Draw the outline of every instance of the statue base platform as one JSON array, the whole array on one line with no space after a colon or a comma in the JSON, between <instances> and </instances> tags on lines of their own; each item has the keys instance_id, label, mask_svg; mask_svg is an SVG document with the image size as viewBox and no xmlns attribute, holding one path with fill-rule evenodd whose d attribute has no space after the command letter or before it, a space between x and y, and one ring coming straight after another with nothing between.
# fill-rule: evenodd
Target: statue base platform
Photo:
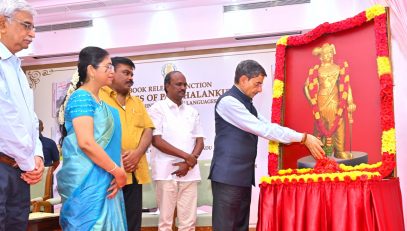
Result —
<instances>
[{"instance_id":1,"label":"statue base platform","mask_svg":"<svg viewBox=\"0 0 407 231\"><path fill-rule=\"evenodd\" d=\"M367 163L368 161L368 155L366 152L352 151L353 158L351 159L340 159L333 157L328 157L333 159L339 164L344 164L350 166L355 166L363 163ZM310 154L309 156L303 157L297 160L297 167L300 168L313 168L315 165L316 161Z\"/></svg>"}]
</instances>

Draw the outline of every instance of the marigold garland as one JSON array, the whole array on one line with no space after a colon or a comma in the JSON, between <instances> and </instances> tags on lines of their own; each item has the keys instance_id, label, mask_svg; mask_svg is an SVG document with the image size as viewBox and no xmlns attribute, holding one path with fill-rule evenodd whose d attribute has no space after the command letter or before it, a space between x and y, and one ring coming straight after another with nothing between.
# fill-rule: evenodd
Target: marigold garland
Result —
<instances>
[{"instance_id":1,"label":"marigold garland","mask_svg":"<svg viewBox=\"0 0 407 231\"><path fill-rule=\"evenodd\" d=\"M283 36L277 41L277 45L282 45L286 46L287 44L287 40L288 36Z\"/></svg>"},{"instance_id":2,"label":"marigold garland","mask_svg":"<svg viewBox=\"0 0 407 231\"><path fill-rule=\"evenodd\" d=\"M270 143L269 141L269 152L272 153L277 153L278 155L279 149L279 144L276 142L271 141Z\"/></svg>"},{"instance_id":3,"label":"marigold garland","mask_svg":"<svg viewBox=\"0 0 407 231\"><path fill-rule=\"evenodd\" d=\"M387 131L383 131L382 138L381 137L382 145L382 153L386 152L389 154L393 154L393 156L396 152L396 146L395 133L395 129L391 129Z\"/></svg>"},{"instance_id":4,"label":"marigold garland","mask_svg":"<svg viewBox=\"0 0 407 231\"><path fill-rule=\"evenodd\" d=\"M377 57L377 62L379 77L380 77L385 74L391 74L391 68L390 61L388 57Z\"/></svg>"},{"instance_id":5,"label":"marigold garland","mask_svg":"<svg viewBox=\"0 0 407 231\"><path fill-rule=\"evenodd\" d=\"M341 164L338 166L333 165L329 160L318 160L323 162L318 164L324 168L328 168L322 171L335 171L337 172L318 174L313 168L299 169L286 169L278 170L278 166L279 144L274 142L270 141L269 146L268 170L270 177L262 177L261 182L263 183L274 184L302 182L343 181L378 180L391 174L395 166L396 143L395 138L393 100L393 83L391 65L389 54L387 31L387 16L385 7L379 5L375 5L353 17L334 23L324 23L318 26L314 29L303 35L295 36L284 36L277 41L276 48L276 60L273 90L272 119L272 123L281 123L282 104L284 92L285 58L286 48L289 46L300 46L311 42L326 34L338 32L360 26L369 21L374 20L374 27L375 33L378 76L380 80L381 115L382 141L381 153L382 155L382 161L374 164L361 164L353 167ZM350 81L344 77L341 89L346 90L345 84ZM315 110L315 118L317 118L319 113Z\"/></svg>"},{"instance_id":6,"label":"marigold garland","mask_svg":"<svg viewBox=\"0 0 407 231\"><path fill-rule=\"evenodd\" d=\"M344 181L364 181L372 179L378 180L383 178L379 172L359 171L353 171L351 172L325 173L318 174L312 173L308 173L301 175L295 175L295 174L279 176L263 176L260 180L260 184L263 183L273 184L274 183L285 183L310 182L333 181L337 181L335 182Z\"/></svg>"},{"instance_id":7,"label":"marigold garland","mask_svg":"<svg viewBox=\"0 0 407 231\"><path fill-rule=\"evenodd\" d=\"M280 80L274 80L273 91L273 98L278 98L282 96L284 91L284 82Z\"/></svg>"},{"instance_id":8,"label":"marigold garland","mask_svg":"<svg viewBox=\"0 0 407 231\"><path fill-rule=\"evenodd\" d=\"M366 17L367 21L369 21L375 18L375 17L383 14L386 13L385 7L384 7L380 5L375 5L370 8L366 10Z\"/></svg>"},{"instance_id":9,"label":"marigold garland","mask_svg":"<svg viewBox=\"0 0 407 231\"><path fill-rule=\"evenodd\" d=\"M345 110L350 88L348 71L348 65L345 61L343 66L344 66L341 70L339 76L339 90L340 94L339 98L340 98L339 106L337 110L335 119L332 126L330 128L326 128L326 127L321 119L321 113L317 104L318 90L319 92L318 71L319 65L315 65L309 72L309 82L307 86L310 93L310 99L312 106L313 113L314 117L317 122L318 129L323 136L327 137L331 137L338 128L339 127L339 123L342 119L342 115Z\"/></svg>"},{"instance_id":10,"label":"marigold garland","mask_svg":"<svg viewBox=\"0 0 407 231\"><path fill-rule=\"evenodd\" d=\"M354 166L350 166L342 164L339 164L339 168L338 172L344 172L361 171L365 171L369 168L369 172L377 172L382 165L382 162L378 162L374 164L369 164L363 163L359 165ZM314 168L310 168L294 169L289 168L287 169L282 169L277 172L276 175L280 176L292 174L299 175L308 174L312 174L316 173Z\"/></svg>"}]
</instances>

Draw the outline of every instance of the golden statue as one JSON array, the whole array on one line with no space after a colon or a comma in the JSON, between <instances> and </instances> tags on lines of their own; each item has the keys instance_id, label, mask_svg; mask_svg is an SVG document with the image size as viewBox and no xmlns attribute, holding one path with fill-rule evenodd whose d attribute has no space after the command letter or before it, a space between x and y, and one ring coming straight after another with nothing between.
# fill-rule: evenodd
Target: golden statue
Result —
<instances>
[{"instance_id":1,"label":"golden statue","mask_svg":"<svg viewBox=\"0 0 407 231\"><path fill-rule=\"evenodd\" d=\"M353 122L352 113L356 110L356 106L353 101L352 93L349 81L350 78L347 72L348 63L345 61L342 67L334 62L333 58L336 53L334 44L325 43L320 47L313 48L312 54L320 57L321 64L309 69L309 74L304 86L305 94L312 107L315 121L314 134L323 141L326 154L331 156L333 153L336 158L344 159L348 159L352 158L352 152L345 152L345 119L344 110L347 110L350 133L352 133L351 129Z\"/></svg>"}]
</instances>

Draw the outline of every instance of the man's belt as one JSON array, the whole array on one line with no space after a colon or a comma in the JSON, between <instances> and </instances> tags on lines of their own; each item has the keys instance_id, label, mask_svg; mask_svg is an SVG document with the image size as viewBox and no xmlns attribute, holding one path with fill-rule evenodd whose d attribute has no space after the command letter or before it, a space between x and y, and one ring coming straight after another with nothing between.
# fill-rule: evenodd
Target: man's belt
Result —
<instances>
[{"instance_id":1,"label":"man's belt","mask_svg":"<svg viewBox=\"0 0 407 231\"><path fill-rule=\"evenodd\" d=\"M1 152L0 153L0 163L3 163L9 165L11 167L15 168L19 168L15 160L12 158Z\"/></svg>"}]
</instances>

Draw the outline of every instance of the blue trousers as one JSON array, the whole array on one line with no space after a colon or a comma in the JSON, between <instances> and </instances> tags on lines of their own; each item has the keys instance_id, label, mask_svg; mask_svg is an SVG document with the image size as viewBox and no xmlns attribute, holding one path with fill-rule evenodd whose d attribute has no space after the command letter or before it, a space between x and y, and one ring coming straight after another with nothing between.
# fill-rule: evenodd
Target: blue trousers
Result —
<instances>
[{"instance_id":1,"label":"blue trousers","mask_svg":"<svg viewBox=\"0 0 407 231\"><path fill-rule=\"evenodd\" d=\"M20 169L13 168L3 163L0 163L0 231L7 231L11 230L16 231L25 231L27 227L28 223L28 218L30 207L30 188L28 184L20 178L21 173L22 173Z\"/></svg>"},{"instance_id":2,"label":"blue trousers","mask_svg":"<svg viewBox=\"0 0 407 231\"><path fill-rule=\"evenodd\" d=\"M250 206L251 200L251 187L244 187L231 185L213 181L211 182L213 198L212 223L213 231L248 231L249 229Z\"/></svg>"}]
</instances>

